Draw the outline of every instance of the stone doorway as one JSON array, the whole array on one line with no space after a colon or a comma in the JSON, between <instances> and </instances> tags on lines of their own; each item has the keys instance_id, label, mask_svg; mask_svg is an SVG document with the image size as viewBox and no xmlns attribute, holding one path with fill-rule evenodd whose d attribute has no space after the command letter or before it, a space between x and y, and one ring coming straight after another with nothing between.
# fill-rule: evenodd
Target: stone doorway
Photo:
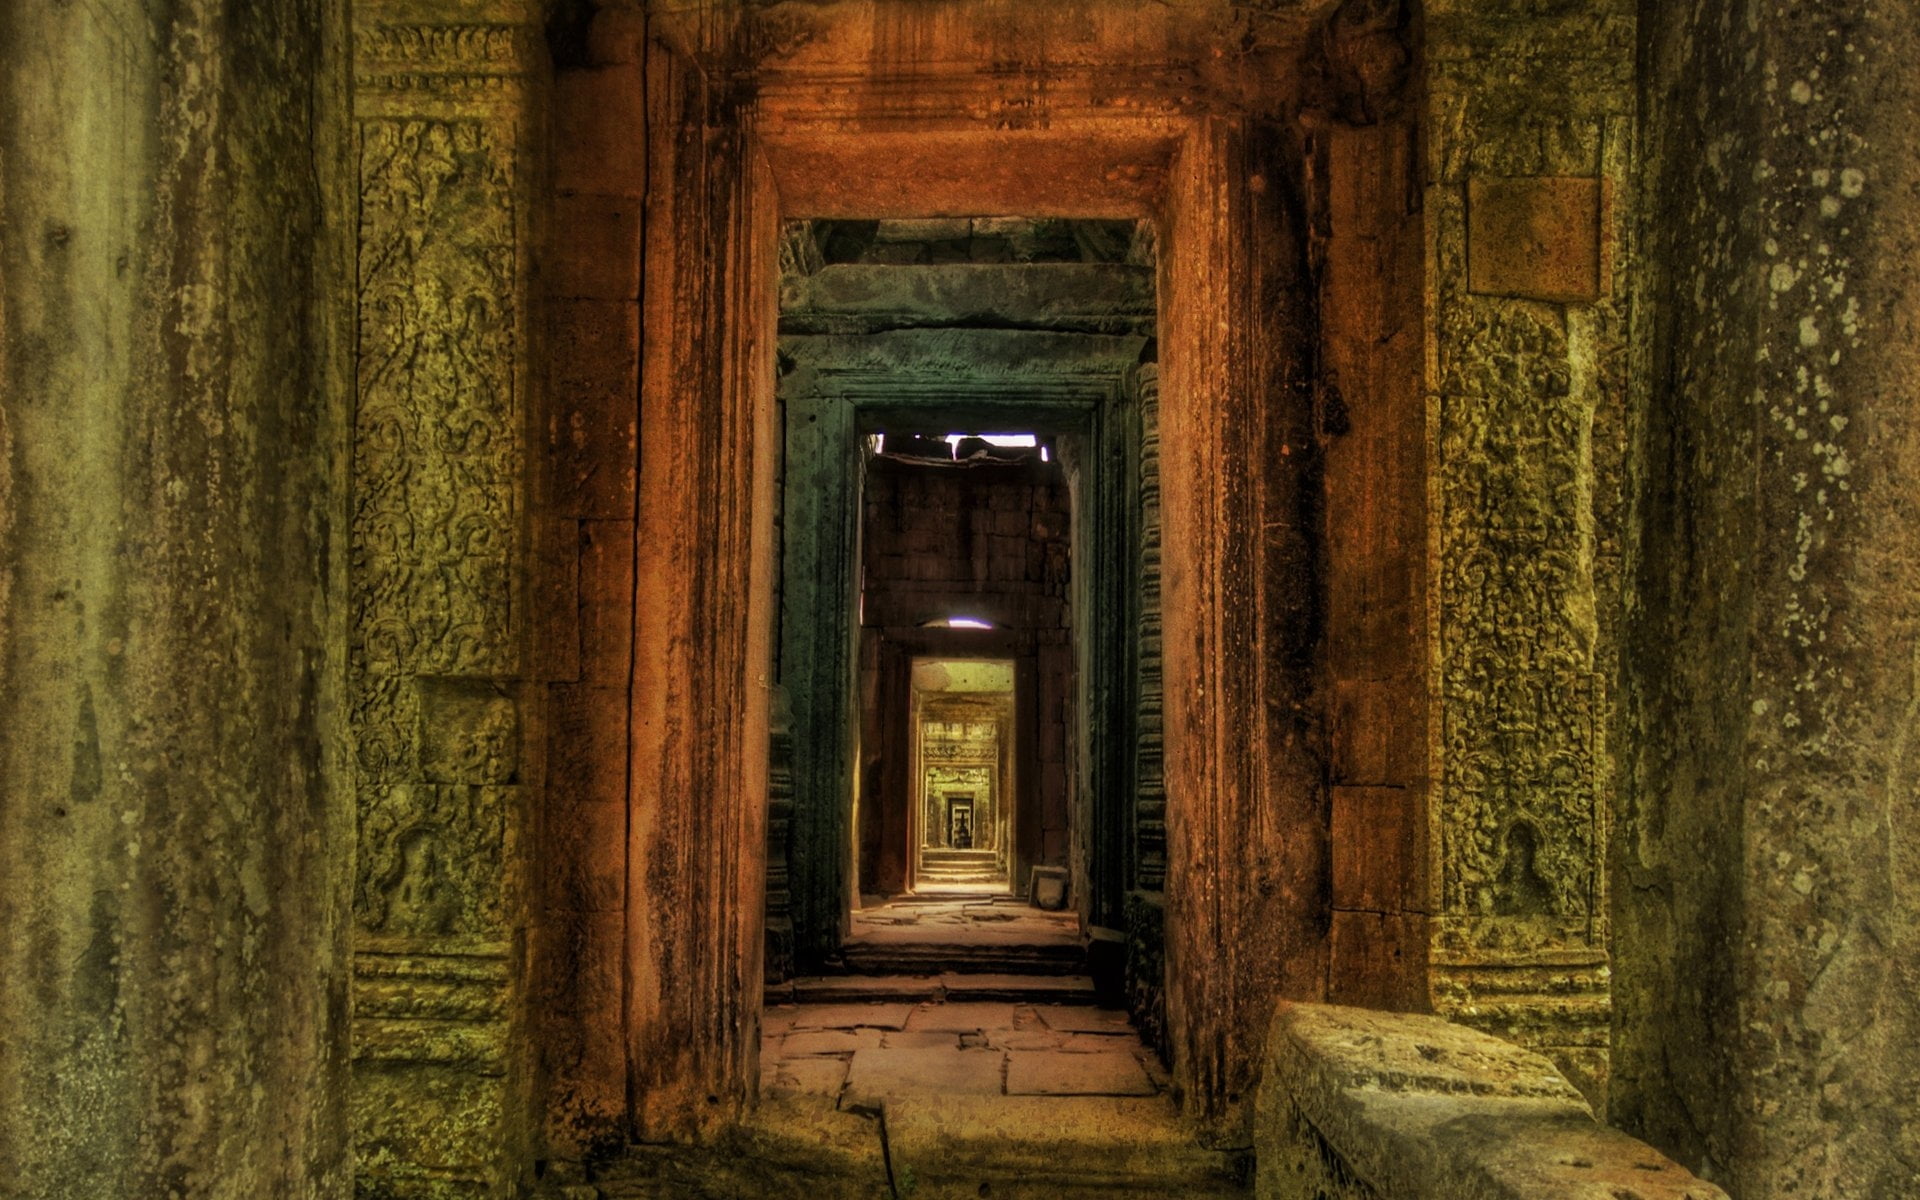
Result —
<instances>
[{"instance_id":1,"label":"stone doorway","mask_svg":"<svg viewBox=\"0 0 1920 1200\"><path fill-rule=\"evenodd\" d=\"M790 221L782 230L779 395L784 432L778 680L791 720L774 773L790 783L775 800L770 858L768 980L827 970L844 949L851 912L922 887L924 873L962 882L957 866L983 853L938 847L944 867L925 861L919 835L949 820L926 810L913 661L1006 659L1014 675L1000 802L975 788L972 803L996 812L990 889L1024 896L1038 867L1089 926L1119 927L1136 831L1129 774L1136 721L1137 480L1156 367L1149 361L1156 316L1152 231L1139 219L964 218Z\"/></svg>"},{"instance_id":2,"label":"stone doorway","mask_svg":"<svg viewBox=\"0 0 1920 1200\"><path fill-rule=\"evenodd\" d=\"M816 697L852 694L842 679L853 632L848 488L863 435L936 410L942 430L990 427L979 416L1011 397L1063 433L1087 433L1116 386L1158 410L1158 498L1165 515L1158 637L1160 671L1179 682L1155 717L1167 734L1152 804L1116 785L1088 789L1098 803L1139 803L1136 836L1083 855L1131 870L1131 886L1074 887L1127 948L1129 1002L1173 1065L1174 1090L1205 1114L1235 1112L1253 1078L1253 1049L1274 995L1325 996L1328 981L1327 780L1315 682L1320 631L1313 500L1318 486L1305 225L1283 180L1298 177L1285 140L1258 119L1147 106L1116 112L1076 99L1041 129L992 129L949 116L869 128L813 110L815 89L786 90L765 76L750 118L713 125L702 143L660 147L648 187L675 198L649 209L652 230L671 212L704 228L707 241L659 243L645 269L686 281L670 311L648 313L649 326L688 331L651 339L641 389L654 449L642 454L639 578L662 583L635 628L637 677L741 688L737 706L707 709L655 695L635 710L629 914L675 914L629 924L625 1020L641 1134L661 1137L751 1096L758 997L741 994L737 981L759 978L764 946L778 954L780 917L759 900L785 894L795 963L831 954L847 939L852 859L844 836L805 803L817 769L848 778L852 710L804 713ZM896 369L917 355L890 338L836 367L826 333L790 351L781 326L777 269L794 258L793 221L925 220L929 214L999 213L1143 223L1154 239L1155 337L1099 336L1108 379L1039 343L1015 348L1014 362L1040 371L1021 395L987 372L902 394ZM830 604L809 621L781 621L771 711L790 710L791 774L772 762L770 810L752 804L769 745L750 681L761 668L747 621L766 620L807 581ZM683 76L689 113L730 69ZM701 464L707 486L689 488L674 464ZM704 711L741 714L711 738ZM1117 688L1122 665L1089 660L1088 676L1103 671ZM793 565L797 545L841 546ZM763 822L796 848L783 864ZM659 869L662 846L674 847L675 869Z\"/></svg>"},{"instance_id":3,"label":"stone doorway","mask_svg":"<svg viewBox=\"0 0 1920 1200\"><path fill-rule=\"evenodd\" d=\"M1009 660L959 660L917 659L912 663L910 724L912 743L909 841L913 866L909 889L920 893L958 892L1007 893L1014 882L1010 862L1016 816L1014 778L1014 663Z\"/></svg>"},{"instance_id":4,"label":"stone doorway","mask_svg":"<svg viewBox=\"0 0 1920 1200\"><path fill-rule=\"evenodd\" d=\"M796 669L851 673L852 618L811 624L807 644L772 646L773 615L800 576L780 565L809 511L845 542L847 460L894 392L843 405L822 379L859 395L898 361L881 349L851 372L781 346L779 280L793 222L1031 218L1140 223L1155 239L1155 333L1120 373L1159 414L1160 616L1137 640L1166 681L1160 749L1140 756L1134 840L1099 856L1132 872L1108 925L1126 931L1130 1002L1171 1053L1176 1091L1201 1115L1231 1115L1253 1079L1254 1048L1276 995L1476 1014L1604 1073L1607 975L1604 941L1610 572L1620 570L1617 443L1624 315L1613 283L1631 118L1617 98L1528 82L1586 75L1602 24L1541 49L1456 6L1300 4L972 3L606 6L572 33L504 0L463 8L369 0L352 5L358 291L347 700L357 792L355 1084L364 1158L449 1179L493 1178L491 1130L537 1102L552 1146L684 1136L730 1119L753 1100L772 894L827 946L844 940L851 854L779 860L767 835L807 837L798 754L842 745L800 737ZM1511 228L1550 218L1587 268L1571 289L1496 249L1503 206ZM424 1139L417 1096L434 1096L471 1140ZM445 900L413 905L390 893L431 858ZM787 431L815 429L822 473L803 479ZM912 405L980 410L981 393L932 390ZM1034 390L1071 407L1085 380L1057 376Z\"/></svg>"},{"instance_id":5,"label":"stone doorway","mask_svg":"<svg viewBox=\"0 0 1920 1200\"><path fill-rule=\"evenodd\" d=\"M1427 985L1426 704L1423 409L1416 330L1371 377L1349 358L1348 394L1372 397L1362 442L1337 443L1352 414L1322 377L1321 312L1349 347L1384 344L1369 322L1419 310L1418 271L1385 285L1385 268L1315 274L1328 169L1382 240L1419 226L1404 128L1325 142L1302 136L1296 91L1325 10L1267 17L1227 5L1192 20L1130 5L1094 6L1081 26L1043 6L997 9L990 36L1037 49L1031 67L981 73L983 45L928 35L896 63L861 7L825 5L796 40L742 8L738 27L653 12L630 60L563 75L555 127L598 120L597 104L630 103L644 142L609 133L599 160L568 147L561 186L645 198L637 333L639 428L623 912L608 915L621 986L569 996L562 1026L625 1045L626 1080L589 1080L598 1111L627 1112L641 1137L673 1137L724 1118L752 1099L762 970L786 919L792 957L830 954L847 940L855 860L843 835L801 802L813 770L853 779L854 709L803 713L820 695L854 696L853 481L867 434L1001 428L1011 406L1035 432L1082 436L1099 457L1098 411L1118 391L1155 420L1156 472L1137 474L1165 530L1109 530L1090 553L1158 553L1157 621L1140 623L1123 662L1086 661L1089 692L1155 673L1172 682L1160 707L1122 706L1164 742L1102 769L1140 784L1090 788L1096 802L1131 805L1132 821L1085 824L1120 844L1085 847L1086 864L1119 864L1121 886L1074 888L1126 942L1128 1003L1173 1064L1174 1090L1201 1115L1230 1115L1244 1099L1269 1004L1278 995L1424 1005ZM1047 339L1006 338L1029 377L1023 391L988 373L902 390L898 370L917 356L896 337L835 363L824 326L788 345L781 274L808 254L795 225L1001 218L1118 222L1151 236L1153 336L1099 331L1099 353L1065 356ZM773 618L806 586L830 604L800 623ZM585 224L563 224L568 254L590 254ZM552 1087L567 1098L587 1091L563 1063ZM1335 860L1332 826L1356 825L1345 860ZM1146 610L1146 595L1101 599ZM1038 102L1019 81L1050 80ZM919 9L886 9L911 26Z\"/></svg>"}]
</instances>

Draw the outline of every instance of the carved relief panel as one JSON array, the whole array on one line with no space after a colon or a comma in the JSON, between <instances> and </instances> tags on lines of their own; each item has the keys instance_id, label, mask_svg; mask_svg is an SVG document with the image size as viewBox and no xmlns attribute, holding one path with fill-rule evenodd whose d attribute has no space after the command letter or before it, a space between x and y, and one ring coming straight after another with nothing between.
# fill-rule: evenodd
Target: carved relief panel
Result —
<instances>
[{"instance_id":1,"label":"carved relief panel","mask_svg":"<svg viewBox=\"0 0 1920 1200\"><path fill-rule=\"evenodd\" d=\"M1428 169L1429 289L1437 605L1435 639L1438 714L1434 835L1437 901L1431 991L1436 1010L1543 1050L1598 1101L1604 1095L1609 1011L1603 858L1611 773L1605 738L1616 592L1625 316L1612 267L1621 247L1605 197L1626 181L1631 100L1630 6L1607 2L1579 28L1524 17L1487 21L1464 5L1440 4L1428 29L1433 65ZM1517 239L1533 249L1515 258Z\"/></svg>"},{"instance_id":2,"label":"carved relief panel","mask_svg":"<svg viewBox=\"0 0 1920 1200\"><path fill-rule=\"evenodd\" d=\"M350 693L358 801L355 918L354 1124L361 1192L393 1196L494 1195L509 1169L520 1064L513 1053L521 889L515 851L537 766L522 755L530 739L520 689L526 633L522 594L527 548L525 169L530 157L528 72L536 61L537 33L504 14L494 23L417 22L399 5L359 4L354 16L357 199L356 408L352 435Z\"/></svg>"}]
</instances>

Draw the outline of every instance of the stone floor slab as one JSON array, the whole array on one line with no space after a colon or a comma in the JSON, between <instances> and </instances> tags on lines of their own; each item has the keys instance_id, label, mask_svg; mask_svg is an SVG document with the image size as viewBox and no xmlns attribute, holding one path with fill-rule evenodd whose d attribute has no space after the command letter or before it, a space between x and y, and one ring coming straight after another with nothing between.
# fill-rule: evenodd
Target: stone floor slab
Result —
<instances>
[{"instance_id":1,"label":"stone floor slab","mask_svg":"<svg viewBox=\"0 0 1920 1200\"><path fill-rule=\"evenodd\" d=\"M1101 1053L1068 1053L1049 1051L1009 1051L1006 1091L1008 1095L1067 1096L1138 1096L1155 1094L1154 1085L1138 1059L1129 1051L1118 1050Z\"/></svg>"},{"instance_id":2,"label":"stone floor slab","mask_svg":"<svg viewBox=\"0 0 1920 1200\"><path fill-rule=\"evenodd\" d=\"M999 1049L1033 1051L1058 1049L1072 1036L1052 1031L1038 1024L1028 1028L986 1030L984 1035L988 1044Z\"/></svg>"},{"instance_id":3,"label":"stone floor slab","mask_svg":"<svg viewBox=\"0 0 1920 1200\"><path fill-rule=\"evenodd\" d=\"M833 1098L839 1095L848 1077L848 1064L843 1059L824 1057L779 1060L762 1068L762 1092L769 1097L815 1095Z\"/></svg>"},{"instance_id":4,"label":"stone floor slab","mask_svg":"<svg viewBox=\"0 0 1920 1200\"><path fill-rule=\"evenodd\" d=\"M847 1094L863 1104L908 1096L996 1096L1002 1094L1003 1056L999 1051L955 1048L951 1049L916 1048L861 1050L853 1055L849 1073Z\"/></svg>"},{"instance_id":5,"label":"stone floor slab","mask_svg":"<svg viewBox=\"0 0 1920 1200\"><path fill-rule=\"evenodd\" d=\"M1068 1033L1076 1032L1126 1034L1133 1032L1125 1010L1110 1010L1081 1005L1038 1005L1035 1009L1043 1023L1050 1029Z\"/></svg>"},{"instance_id":6,"label":"stone floor slab","mask_svg":"<svg viewBox=\"0 0 1920 1200\"><path fill-rule=\"evenodd\" d=\"M790 1025L794 1030L872 1028L899 1030L905 1027L913 1007L904 1003L842 1003L835 1004L799 1006Z\"/></svg>"},{"instance_id":7,"label":"stone floor slab","mask_svg":"<svg viewBox=\"0 0 1920 1200\"><path fill-rule=\"evenodd\" d=\"M879 1046L885 1031L876 1029L823 1029L819 1030L798 1030L786 1036L779 1044L779 1055L785 1058L851 1053L860 1049Z\"/></svg>"},{"instance_id":8,"label":"stone floor slab","mask_svg":"<svg viewBox=\"0 0 1920 1200\"><path fill-rule=\"evenodd\" d=\"M906 1023L906 1029L916 1032L975 1032L992 1029L1007 1029L1015 1027L1017 1006L1007 1002L961 1002L926 1005L913 1011Z\"/></svg>"},{"instance_id":9,"label":"stone floor slab","mask_svg":"<svg viewBox=\"0 0 1920 1200\"><path fill-rule=\"evenodd\" d=\"M778 1007L770 1005L763 1010L762 1025L763 1036L771 1038L783 1035L791 1029L799 1011L792 1004Z\"/></svg>"},{"instance_id":10,"label":"stone floor slab","mask_svg":"<svg viewBox=\"0 0 1920 1200\"><path fill-rule=\"evenodd\" d=\"M944 1049L959 1048L961 1035L952 1031L920 1031L910 1030L905 1032L883 1031L881 1045L890 1049Z\"/></svg>"}]
</instances>

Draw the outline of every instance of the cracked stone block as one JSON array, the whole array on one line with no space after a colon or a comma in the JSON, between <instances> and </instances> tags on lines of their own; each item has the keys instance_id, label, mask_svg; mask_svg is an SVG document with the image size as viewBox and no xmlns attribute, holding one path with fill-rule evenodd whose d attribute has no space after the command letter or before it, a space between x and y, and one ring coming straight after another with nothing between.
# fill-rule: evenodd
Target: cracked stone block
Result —
<instances>
[{"instance_id":1,"label":"cracked stone block","mask_svg":"<svg viewBox=\"0 0 1920 1200\"><path fill-rule=\"evenodd\" d=\"M858 1102L877 1101L896 1096L1001 1095L1003 1082L1003 1055L997 1050L951 1048L947 1049L863 1049L854 1054L849 1071L847 1094Z\"/></svg>"}]
</instances>

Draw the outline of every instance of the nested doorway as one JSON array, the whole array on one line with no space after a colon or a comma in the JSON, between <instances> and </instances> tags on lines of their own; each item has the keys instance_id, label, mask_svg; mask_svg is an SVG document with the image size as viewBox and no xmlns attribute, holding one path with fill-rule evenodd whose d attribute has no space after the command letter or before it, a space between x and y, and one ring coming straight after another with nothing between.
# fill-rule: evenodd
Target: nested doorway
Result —
<instances>
[{"instance_id":1,"label":"nested doorway","mask_svg":"<svg viewBox=\"0 0 1920 1200\"><path fill-rule=\"evenodd\" d=\"M1013 661L915 658L910 673L911 780L906 835L912 851L909 890L921 893L954 892L1007 893L1012 885L1011 854L1017 810L1015 802L1015 674Z\"/></svg>"},{"instance_id":2,"label":"nested doorway","mask_svg":"<svg viewBox=\"0 0 1920 1200\"><path fill-rule=\"evenodd\" d=\"M981 53L972 41L875 72L867 7L830 8L814 38L748 37L726 23L656 18L685 37L650 45L636 594L634 697L625 956L617 1024L626 1031L636 1132L654 1137L721 1116L753 1096L769 842L767 713L803 694L776 682L798 665L788 646L766 653L775 608L796 582L778 566L795 529L795 458L780 459L781 428L818 431L822 485L804 503L842 515L861 424L898 395L860 391L888 367L885 347L832 388L784 401L796 382L820 383L818 367L776 352L783 221L1022 213L1067 218L1148 220L1159 242L1157 352L1133 360L1159 364L1162 621L1164 779L1159 900L1127 894L1128 926L1157 947L1163 1024L1179 1092L1203 1114L1228 1114L1244 1099L1274 996L1320 997L1341 970L1425 981L1425 907L1389 922L1331 922L1329 755L1352 749L1322 684L1364 670L1365 697L1413 695L1411 722L1420 720L1425 643L1387 626L1424 603L1383 607L1363 665L1324 659L1324 438L1374 412L1352 398L1377 392L1356 372L1345 398L1316 386L1318 291L1356 285L1312 274L1311 188L1330 164L1290 107L1305 27L1274 28L1257 61L1234 57L1192 13L1126 7L1127 28L1075 25L1076 57L1004 73L962 69ZM1372 813L1418 832L1426 817L1424 781L1401 787L1396 776L1366 790ZM812 662L851 675L851 615L807 625ZM941 46L935 18L907 5L887 8L887 45ZM1390 487L1425 497L1419 453L1361 456ZM1375 557L1424 588L1424 542L1381 538ZM1002 18L1035 25L1023 46L1053 46L1055 6L1014 6ZM851 847L838 832L811 861L844 881L851 873ZM917 405L983 403L977 386L909 397ZM794 904L847 898L794 875ZM1398 882L1424 906L1421 875ZM947 91L922 92L914 81L938 75ZM1056 71L1035 109L1034 78ZM1370 180L1343 161L1335 179ZM1391 419L1423 420L1418 401Z\"/></svg>"}]
</instances>

